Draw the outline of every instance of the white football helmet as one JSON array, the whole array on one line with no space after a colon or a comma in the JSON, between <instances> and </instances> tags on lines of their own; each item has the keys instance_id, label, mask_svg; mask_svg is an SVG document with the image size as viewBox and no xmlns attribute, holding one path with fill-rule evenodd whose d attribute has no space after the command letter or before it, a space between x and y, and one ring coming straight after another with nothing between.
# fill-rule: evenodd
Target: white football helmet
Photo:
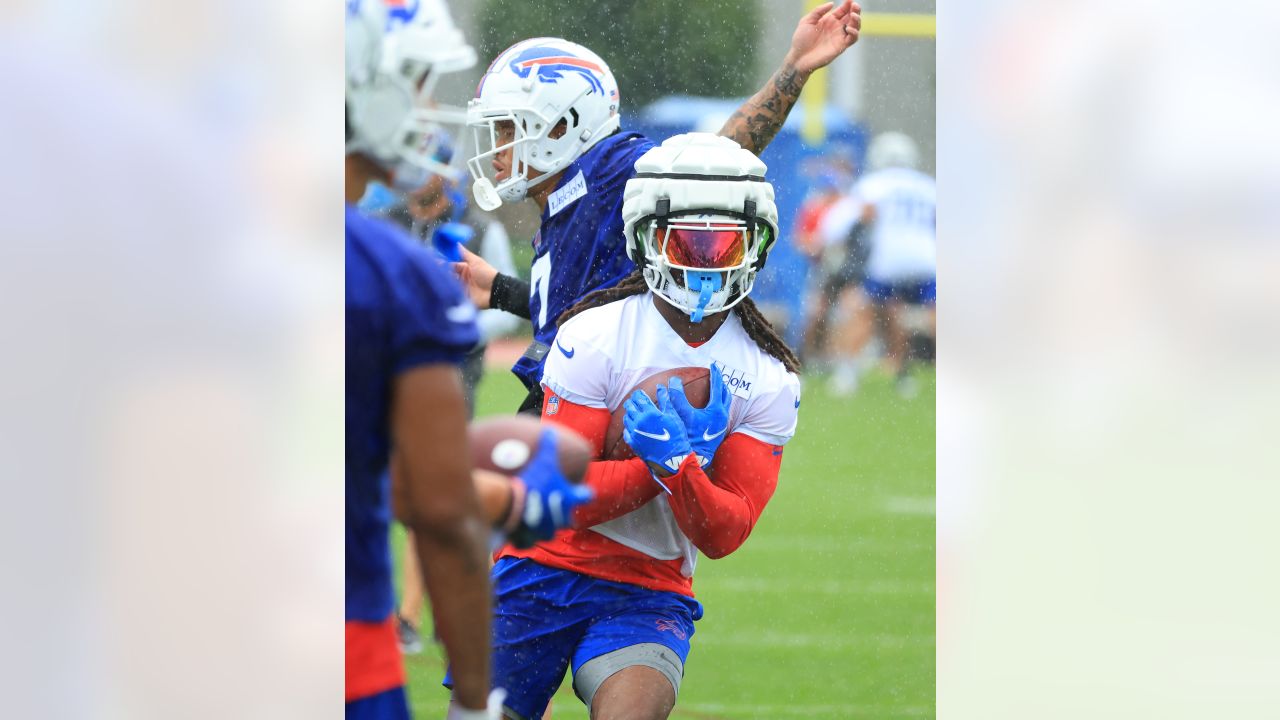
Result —
<instances>
[{"instance_id":1,"label":"white football helmet","mask_svg":"<svg viewBox=\"0 0 1280 720\"><path fill-rule=\"evenodd\" d=\"M867 153L868 167L870 171L880 170L893 167L897 167L913 169L917 167L919 160L919 155L916 145L909 136L899 132L891 131L878 134L872 141Z\"/></svg>"},{"instance_id":2,"label":"white football helmet","mask_svg":"<svg viewBox=\"0 0 1280 720\"><path fill-rule=\"evenodd\" d=\"M623 210L627 255L641 268L647 285L655 293L699 323L704 315L728 310L748 295L777 235L777 212L772 185L765 179L766 166L759 158L730 139L708 133L690 133L673 137L645 153L635 164L636 175L625 184Z\"/></svg>"},{"instance_id":3,"label":"white football helmet","mask_svg":"<svg viewBox=\"0 0 1280 720\"><path fill-rule=\"evenodd\" d=\"M431 96L442 74L464 70L476 64L476 53L453 22L444 0L348 0L346 30L346 153L362 153L390 172L394 186L403 190L417 189L434 173L457 179L461 173L448 165L451 148L449 126L459 130L465 121L465 110L435 104Z\"/></svg>"},{"instance_id":4,"label":"white football helmet","mask_svg":"<svg viewBox=\"0 0 1280 720\"><path fill-rule=\"evenodd\" d=\"M504 202L517 202L525 198L529 188L540 183L561 170L619 127L619 95L616 80L604 60L583 46L559 38L535 38L518 43L499 54L482 77L475 97L467 107L467 123L474 130L477 154L467 161L473 179L473 194L480 208L491 211ZM492 166L493 157L511 149L511 175L498 182ZM566 124L562 135L550 136L561 120ZM530 168L542 174L531 179ZM507 130L507 137L500 136L500 130Z\"/></svg>"}]
</instances>

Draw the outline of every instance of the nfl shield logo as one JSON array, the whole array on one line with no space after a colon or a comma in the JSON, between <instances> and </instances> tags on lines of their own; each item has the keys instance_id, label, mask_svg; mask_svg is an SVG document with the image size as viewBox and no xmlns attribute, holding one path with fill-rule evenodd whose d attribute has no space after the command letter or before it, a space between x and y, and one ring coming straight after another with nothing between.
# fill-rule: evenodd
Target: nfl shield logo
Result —
<instances>
[{"instance_id":1,"label":"nfl shield logo","mask_svg":"<svg viewBox=\"0 0 1280 720\"><path fill-rule=\"evenodd\" d=\"M547 400L546 415L550 416L554 415L558 412L560 400L558 396L551 394Z\"/></svg>"}]
</instances>

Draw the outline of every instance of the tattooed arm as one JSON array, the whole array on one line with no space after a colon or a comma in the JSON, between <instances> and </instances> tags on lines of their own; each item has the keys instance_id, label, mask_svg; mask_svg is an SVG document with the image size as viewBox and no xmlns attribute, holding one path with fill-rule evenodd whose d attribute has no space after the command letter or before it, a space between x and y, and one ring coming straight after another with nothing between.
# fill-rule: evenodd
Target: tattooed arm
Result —
<instances>
[{"instance_id":1,"label":"tattooed arm","mask_svg":"<svg viewBox=\"0 0 1280 720\"><path fill-rule=\"evenodd\" d=\"M729 119L719 133L736 141L743 147L758 154L771 142L796 102L805 83L813 71L825 66L856 42L861 25L860 6L851 0L835 9L831 3L823 4L802 18L793 37L791 47L781 66L760 91L747 100Z\"/></svg>"},{"instance_id":2,"label":"tattooed arm","mask_svg":"<svg viewBox=\"0 0 1280 720\"><path fill-rule=\"evenodd\" d=\"M784 62L762 89L744 103L729 119L719 133L758 155L763 151L776 135L797 100L809 73L801 73L792 64Z\"/></svg>"}]
</instances>

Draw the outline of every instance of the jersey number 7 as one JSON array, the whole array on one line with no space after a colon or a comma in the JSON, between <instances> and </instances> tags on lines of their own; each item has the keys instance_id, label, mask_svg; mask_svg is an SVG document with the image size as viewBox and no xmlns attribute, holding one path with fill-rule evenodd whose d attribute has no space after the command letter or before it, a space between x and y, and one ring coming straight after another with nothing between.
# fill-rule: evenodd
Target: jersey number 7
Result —
<instances>
[{"instance_id":1,"label":"jersey number 7","mask_svg":"<svg viewBox=\"0 0 1280 720\"><path fill-rule=\"evenodd\" d=\"M532 291L537 293L539 301L539 311L536 330L545 327L547 322L548 292L549 279L551 272L551 259L549 253L537 259L533 264L531 270Z\"/></svg>"}]
</instances>

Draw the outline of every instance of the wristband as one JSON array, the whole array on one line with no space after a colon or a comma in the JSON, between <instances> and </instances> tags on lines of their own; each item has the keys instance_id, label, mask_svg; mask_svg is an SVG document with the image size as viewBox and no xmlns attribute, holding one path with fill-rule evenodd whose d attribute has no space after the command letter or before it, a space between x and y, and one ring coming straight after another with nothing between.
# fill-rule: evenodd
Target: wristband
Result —
<instances>
[{"instance_id":1,"label":"wristband","mask_svg":"<svg viewBox=\"0 0 1280 720\"><path fill-rule=\"evenodd\" d=\"M531 288L530 284L514 277L499 273L495 277L491 288L490 307L496 309L505 311L527 319L531 319L530 300Z\"/></svg>"}]
</instances>

